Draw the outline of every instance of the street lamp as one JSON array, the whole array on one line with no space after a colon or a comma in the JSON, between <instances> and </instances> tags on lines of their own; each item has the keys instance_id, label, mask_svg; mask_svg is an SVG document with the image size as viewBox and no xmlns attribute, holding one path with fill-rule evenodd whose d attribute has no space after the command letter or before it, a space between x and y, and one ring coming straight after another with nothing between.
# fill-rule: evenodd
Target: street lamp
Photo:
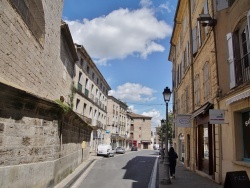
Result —
<instances>
[{"instance_id":1,"label":"street lamp","mask_svg":"<svg viewBox=\"0 0 250 188\"><path fill-rule=\"evenodd\" d=\"M160 163L163 163L164 159L163 146L163 128L165 120L163 118L161 121L161 159Z\"/></svg>"},{"instance_id":2,"label":"street lamp","mask_svg":"<svg viewBox=\"0 0 250 188\"><path fill-rule=\"evenodd\" d=\"M164 167L166 171L166 177L161 180L161 184L167 185L165 184L171 184L171 182L169 174L169 166L170 162L169 164L168 148L168 103L170 100L171 94L171 90L167 87L166 87L163 92L164 102L165 100L166 106L166 124L165 122L166 129L165 146L165 150L164 154L165 152L164 163Z\"/></svg>"}]
</instances>

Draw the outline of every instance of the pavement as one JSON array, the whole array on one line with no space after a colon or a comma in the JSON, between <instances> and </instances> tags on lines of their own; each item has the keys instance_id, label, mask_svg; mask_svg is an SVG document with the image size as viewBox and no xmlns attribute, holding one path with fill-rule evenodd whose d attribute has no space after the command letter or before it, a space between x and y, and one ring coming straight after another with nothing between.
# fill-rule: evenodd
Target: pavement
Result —
<instances>
[{"instance_id":1,"label":"pavement","mask_svg":"<svg viewBox=\"0 0 250 188\"><path fill-rule=\"evenodd\" d=\"M150 184L147 188L167 188L165 187L174 188L183 188L181 187L190 188L223 188L223 186L216 183L211 179L207 177L203 176L200 175L186 168L182 163L178 163L176 167L176 170L175 179L169 179L171 180L171 184L165 185L161 184L161 180L165 178L166 172L164 169L164 165L160 161L160 156L158 156L154 166L154 169L151 176ZM97 157L95 153L91 153L90 157L85 161L80 164L74 171L53 188L78 188L81 181L84 181L85 178L88 174L91 169L94 165L97 160L101 160L103 158L99 156L98 155Z\"/></svg>"}]
</instances>

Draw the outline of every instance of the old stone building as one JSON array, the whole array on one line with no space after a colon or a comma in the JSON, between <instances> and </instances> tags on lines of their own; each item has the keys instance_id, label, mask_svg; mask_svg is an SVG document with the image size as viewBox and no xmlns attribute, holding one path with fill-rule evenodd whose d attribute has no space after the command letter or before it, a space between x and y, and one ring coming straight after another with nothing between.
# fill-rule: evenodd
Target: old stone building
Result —
<instances>
[{"instance_id":1,"label":"old stone building","mask_svg":"<svg viewBox=\"0 0 250 188\"><path fill-rule=\"evenodd\" d=\"M72 96L74 94L73 83L73 79L75 76L75 64L78 59L71 35L67 25L61 21L62 8L63 4L61 0L50 1L38 0L23 1L1 0L0 7L0 92L0 187L53 187L76 168L80 163L88 157L89 153L89 147L83 147L85 142L89 143L92 129L81 116L72 111L71 106L73 105Z\"/></svg>"},{"instance_id":2,"label":"old stone building","mask_svg":"<svg viewBox=\"0 0 250 188\"><path fill-rule=\"evenodd\" d=\"M130 118L130 135L129 146L137 146L139 150L140 149L152 149L151 144L151 121L152 117L141 115L130 112L127 113L129 120Z\"/></svg>"},{"instance_id":3,"label":"old stone building","mask_svg":"<svg viewBox=\"0 0 250 188\"><path fill-rule=\"evenodd\" d=\"M173 33L171 39L171 49L169 55L169 59L173 64L173 87L174 109L176 132L176 136L174 142L174 146L180 155L184 156L184 165L200 174L207 176L219 183L224 183L227 172L232 171L244 170L250 176L249 163L249 154L248 150L249 142L248 128L250 107L249 100L250 95L249 88L249 66L250 62L249 53L250 36L249 32L250 14L249 8L250 4L248 0L219 1L207 0L200 1L190 0L179 0L175 16L175 23ZM212 113L217 112L216 118L217 122L212 119ZM190 121L184 125L181 120Z\"/></svg>"},{"instance_id":4,"label":"old stone building","mask_svg":"<svg viewBox=\"0 0 250 188\"><path fill-rule=\"evenodd\" d=\"M104 138L102 137L106 134L105 132L107 128L107 104L108 92L111 88L110 87L101 73L92 60L83 46L76 44L76 48L79 59L79 61L76 65L76 75L74 79L74 83L76 90L76 94L74 98L74 104L73 110L83 116L88 123L93 129L91 136L90 147L91 145L91 150L95 151L98 145L102 143Z\"/></svg>"},{"instance_id":5,"label":"old stone building","mask_svg":"<svg viewBox=\"0 0 250 188\"><path fill-rule=\"evenodd\" d=\"M107 131L104 138L105 138L105 143L110 144L111 142L112 147L115 148L118 146L122 146L126 149L130 148L129 147L128 143L129 139L129 125L127 115L127 105L119 100L112 96L108 96L108 101L107 118L108 116L107 123Z\"/></svg>"},{"instance_id":6,"label":"old stone building","mask_svg":"<svg viewBox=\"0 0 250 188\"><path fill-rule=\"evenodd\" d=\"M197 1L193 0L180 0L178 3L175 18L175 23L173 33L171 39L171 49L169 55L169 59L173 64L173 88L174 110L174 114L176 122L174 145L179 156L179 160L183 161L185 165L191 169L215 179L219 173L216 162L220 156L217 151L218 135L218 126L212 125L209 121L209 109L215 108L217 104L218 79L217 81L214 29L215 23L205 21L205 23L201 22L202 15L209 15L213 18L214 14L212 1L208 0ZM185 117L191 122L188 126L182 126L177 119Z\"/></svg>"},{"instance_id":7,"label":"old stone building","mask_svg":"<svg viewBox=\"0 0 250 188\"><path fill-rule=\"evenodd\" d=\"M217 4L215 11L217 22L215 29L216 37L216 45L219 87L220 91L218 94L218 109L223 110L224 113L225 123L220 125L219 138L220 141L218 153L221 155L218 161L220 171L218 179L219 182L224 182L227 171L237 171L241 170L246 171L250 178L250 166L249 168L250 152L249 146L250 142L250 138L249 134L250 130L249 124L250 114L250 39L250 0L235 0L233 1L223 1Z\"/></svg>"}]
</instances>

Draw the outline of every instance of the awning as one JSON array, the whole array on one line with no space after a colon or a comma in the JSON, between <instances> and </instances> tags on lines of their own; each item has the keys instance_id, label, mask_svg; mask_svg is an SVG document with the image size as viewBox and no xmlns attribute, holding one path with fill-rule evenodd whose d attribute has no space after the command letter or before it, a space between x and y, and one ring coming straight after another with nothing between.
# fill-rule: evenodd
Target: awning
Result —
<instances>
[{"instance_id":1,"label":"awning","mask_svg":"<svg viewBox=\"0 0 250 188\"><path fill-rule=\"evenodd\" d=\"M232 98L226 100L226 105L228 105L234 102L241 100L250 96L250 90L246 90L248 91L245 91L237 95L232 97Z\"/></svg>"},{"instance_id":2,"label":"awning","mask_svg":"<svg viewBox=\"0 0 250 188\"><path fill-rule=\"evenodd\" d=\"M191 119L192 119L201 114L204 113L209 109L210 109L211 106L213 106L213 104L209 102L208 102L201 107L192 113L194 114L191 115Z\"/></svg>"}]
</instances>

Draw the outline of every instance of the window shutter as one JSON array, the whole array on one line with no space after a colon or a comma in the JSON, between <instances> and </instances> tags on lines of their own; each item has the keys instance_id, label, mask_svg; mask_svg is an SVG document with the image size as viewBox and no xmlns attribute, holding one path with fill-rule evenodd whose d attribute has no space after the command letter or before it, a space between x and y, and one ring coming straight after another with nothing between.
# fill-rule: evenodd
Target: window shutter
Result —
<instances>
[{"instance_id":1,"label":"window shutter","mask_svg":"<svg viewBox=\"0 0 250 188\"><path fill-rule=\"evenodd\" d=\"M224 10L222 9L228 8L229 4L228 0L216 0L216 5L217 11Z\"/></svg>"},{"instance_id":2,"label":"window shutter","mask_svg":"<svg viewBox=\"0 0 250 188\"><path fill-rule=\"evenodd\" d=\"M187 42L186 47L186 54L187 66L188 66L190 62L189 57L189 42Z\"/></svg>"},{"instance_id":3,"label":"window shutter","mask_svg":"<svg viewBox=\"0 0 250 188\"><path fill-rule=\"evenodd\" d=\"M193 46L193 53L194 55L197 51L197 28L196 27L192 30L192 34Z\"/></svg>"},{"instance_id":4,"label":"window shutter","mask_svg":"<svg viewBox=\"0 0 250 188\"><path fill-rule=\"evenodd\" d=\"M233 34L231 33L229 33L225 36L227 37L228 51L228 60L230 75L230 88L236 87L234 86L236 85L235 78L235 71L234 60L233 45Z\"/></svg>"},{"instance_id":5,"label":"window shutter","mask_svg":"<svg viewBox=\"0 0 250 188\"><path fill-rule=\"evenodd\" d=\"M248 31L248 42L249 48L247 49L250 49L250 10L249 10L247 15L247 19Z\"/></svg>"},{"instance_id":6,"label":"window shutter","mask_svg":"<svg viewBox=\"0 0 250 188\"><path fill-rule=\"evenodd\" d=\"M183 78L185 70L184 65L184 58L182 53L182 64L181 62L182 66L182 70L181 75L182 73L181 77Z\"/></svg>"},{"instance_id":7,"label":"window shutter","mask_svg":"<svg viewBox=\"0 0 250 188\"><path fill-rule=\"evenodd\" d=\"M198 32L197 30L198 34L197 36L198 38L198 42L199 48L202 44L201 37L201 33L200 22L197 22L197 25L198 29L197 27Z\"/></svg>"}]
</instances>

